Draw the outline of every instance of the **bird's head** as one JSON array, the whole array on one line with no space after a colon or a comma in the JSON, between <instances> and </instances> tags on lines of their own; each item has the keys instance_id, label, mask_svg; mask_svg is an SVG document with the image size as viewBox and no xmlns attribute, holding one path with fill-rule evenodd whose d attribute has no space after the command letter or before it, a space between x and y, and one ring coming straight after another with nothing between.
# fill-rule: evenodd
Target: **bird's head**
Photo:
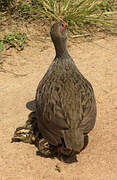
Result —
<instances>
[{"instance_id":1,"label":"bird's head","mask_svg":"<svg viewBox=\"0 0 117 180\"><path fill-rule=\"evenodd\" d=\"M51 31L50 32L51 38L53 42L55 47L57 57L58 56L62 56L66 54L67 52L66 46L67 34L67 27L65 23L63 22L59 22L52 25L54 26L51 27Z\"/></svg>"},{"instance_id":2,"label":"bird's head","mask_svg":"<svg viewBox=\"0 0 117 180\"><path fill-rule=\"evenodd\" d=\"M51 28L50 34L51 34L52 41L54 42L59 40L64 41L67 39L67 27L65 23L63 22L59 22L54 24L53 25Z\"/></svg>"}]
</instances>

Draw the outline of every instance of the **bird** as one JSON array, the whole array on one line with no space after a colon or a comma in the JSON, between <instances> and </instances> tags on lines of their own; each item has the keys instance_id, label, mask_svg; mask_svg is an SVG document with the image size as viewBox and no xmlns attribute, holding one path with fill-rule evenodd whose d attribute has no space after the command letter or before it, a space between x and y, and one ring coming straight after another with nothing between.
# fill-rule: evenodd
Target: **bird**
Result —
<instances>
[{"instance_id":1,"label":"bird","mask_svg":"<svg viewBox=\"0 0 117 180\"><path fill-rule=\"evenodd\" d=\"M84 145L84 136L88 134L95 126L97 110L96 105L96 100L93 88L91 84L83 75L79 70L69 53L67 49L67 44L68 30L67 26L64 22L60 21L53 24L51 28L50 33L51 39L54 45L55 51L55 57L49 67L47 71L39 83L37 88L35 97L37 126L38 126L39 130L46 141L51 145L55 147L62 147L60 153L64 152L65 148L68 152L74 152L79 153ZM61 145L64 144L64 147Z\"/></svg>"}]
</instances>

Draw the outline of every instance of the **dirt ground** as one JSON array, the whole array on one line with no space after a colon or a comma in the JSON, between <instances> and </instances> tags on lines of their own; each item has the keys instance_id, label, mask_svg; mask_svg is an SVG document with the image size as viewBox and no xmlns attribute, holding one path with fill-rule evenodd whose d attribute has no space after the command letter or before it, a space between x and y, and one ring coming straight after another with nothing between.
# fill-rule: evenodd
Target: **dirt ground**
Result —
<instances>
[{"instance_id":1,"label":"dirt ground","mask_svg":"<svg viewBox=\"0 0 117 180\"><path fill-rule=\"evenodd\" d=\"M34 99L37 86L47 69L53 59L55 54L53 46L49 38L46 42L41 42L37 36L37 41L29 43L22 52L16 52L16 50L12 49L3 52L0 57L4 58L4 66L5 72L0 72L0 179L3 180L21 180L19 179L28 180L71 180L117 180L117 128L116 130L117 124L117 37L107 37L103 39L98 39L91 42L87 42L77 43L77 39L75 39L75 43L69 41L69 50L70 54L76 63L79 69L92 84L95 92L97 103L98 114L95 128L93 130L89 135L89 142L87 147L81 153L77 155L78 162L67 164L60 161L57 158L53 159L41 157L36 155L37 148L33 145L22 143L11 143L11 139L16 128L24 124L30 111L30 110L26 108L26 103ZM56 166L60 167L60 172L56 171Z\"/></svg>"}]
</instances>

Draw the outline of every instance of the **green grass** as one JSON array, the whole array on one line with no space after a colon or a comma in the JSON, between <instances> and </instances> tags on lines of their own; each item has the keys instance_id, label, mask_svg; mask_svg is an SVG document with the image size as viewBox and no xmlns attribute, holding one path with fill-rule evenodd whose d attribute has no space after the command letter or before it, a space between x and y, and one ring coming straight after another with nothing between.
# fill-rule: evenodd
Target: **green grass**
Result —
<instances>
[{"instance_id":1,"label":"green grass","mask_svg":"<svg viewBox=\"0 0 117 180\"><path fill-rule=\"evenodd\" d=\"M68 0L58 1L58 3L54 0L41 0L42 9L42 13L48 18L54 20L62 20L66 22L70 28L72 32L78 32L83 29L84 26L88 24L100 24L106 27L111 29L114 23L113 24L110 20L110 16L112 20L112 18L114 7L114 5L109 3L107 0L102 1L102 2L98 0ZM108 12L110 12L109 16L108 17Z\"/></svg>"},{"instance_id":2,"label":"green grass","mask_svg":"<svg viewBox=\"0 0 117 180\"><path fill-rule=\"evenodd\" d=\"M87 27L87 25L92 25L96 26L96 25L100 26L100 25L107 29L112 30L114 29L117 23L114 21L112 21L115 14L117 14L117 4L116 0L65 0L24 0L26 1L20 0L21 1L13 0L6 0L6 3L11 5L15 7L16 11L19 13L19 17L28 21L42 18L42 22L45 19L49 21L58 21L62 20L63 21L68 25L70 30L75 33L78 32L82 33L83 29ZM4 4L5 0L0 0L0 5L2 1L2 7ZM15 13L14 11L14 15L15 17Z\"/></svg>"},{"instance_id":3,"label":"green grass","mask_svg":"<svg viewBox=\"0 0 117 180\"><path fill-rule=\"evenodd\" d=\"M0 50L1 52L4 48L5 47L7 49L11 48L15 48L20 51L24 49L24 44L25 46L26 40L27 38L25 33L19 32L15 32L17 33L9 34L5 35L4 37L0 39Z\"/></svg>"}]
</instances>

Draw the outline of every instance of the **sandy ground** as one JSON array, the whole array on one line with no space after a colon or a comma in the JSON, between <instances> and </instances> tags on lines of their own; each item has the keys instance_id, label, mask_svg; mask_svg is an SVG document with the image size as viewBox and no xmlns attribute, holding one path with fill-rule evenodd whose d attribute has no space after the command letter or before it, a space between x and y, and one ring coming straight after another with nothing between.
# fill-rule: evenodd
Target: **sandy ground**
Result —
<instances>
[{"instance_id":1,"label":"sandy ground","mask_svg":"<svg viewBox=\"0 0 117 180\"><path fill-rule=\"evenodd\" d=\"M56 159L45 158L36 155L37 148L33 145L22 143L11 143L11 139L15 130L15 128L24 124L30 111L26 107L26 103L34 99L37 85L43 76L54 57L54 49L49 39L45 44L38 41L34 43L30 42L30 45L25 48L23 52L16 52L16 50L9 50L3 52L2 56L5 60L4 67L7 72L0 72L0 179L3 180L35 180L39 179L52 180L117 180L117 138L116 134L117 120L117 37L108 37L105 39L100 39L92 42L76 43L69 43L69 51L72 57L83 74L92 83L96 95L98 112L96 125L93 131L89 135L89 142L87 147L77 156L78 162L70 164L66 164ZM56 169L56 165L60 167L60 173Z\"/></svg>"}]
</instances>

